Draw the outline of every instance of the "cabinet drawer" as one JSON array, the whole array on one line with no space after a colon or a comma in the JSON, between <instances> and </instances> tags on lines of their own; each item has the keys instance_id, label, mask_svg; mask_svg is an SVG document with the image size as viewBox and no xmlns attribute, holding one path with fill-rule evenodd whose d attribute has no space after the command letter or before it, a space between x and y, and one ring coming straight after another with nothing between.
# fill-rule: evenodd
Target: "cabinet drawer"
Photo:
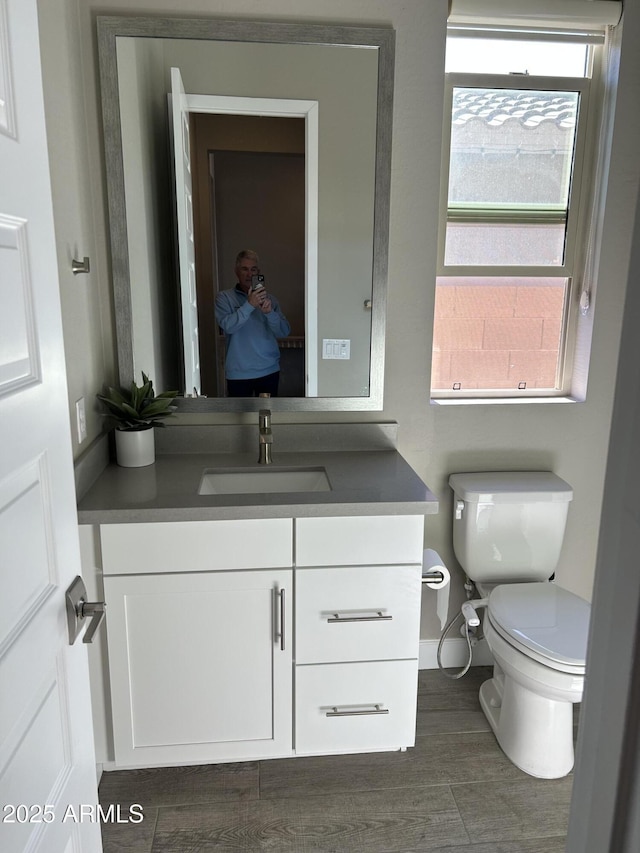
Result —
<instances>
[{"instance_id":1,"label":"cabinet drawer","mask_svg":"<svg viewBox=\"0 0 640 853\"><path fill-rule=\"evenodd\" d=\"M306 566L422 563L424 516L359 516L355 517L306 518L296 519L296 566Z\"/></svg>"},{"instance_id":2,"label":"cabinet drawer","mask_svg":"<svg viewBox=\"0 0 640 853\"><path fill-rule=\"evenodd\" d=\"M100 529L104 574L154 574L187 570L191 572L233 569L290 567L292 563L292 519L252 519L248 520L234 520L116 524L102 525Z\"/></svg>"},{"instance_id":3,"label":"cabinet drawer","mask_svg":"<svg viewBox=\"0 0 640 853\"><path fill-rule=\"evenodd\" d=\"M296 666L296 752L310 754L340 752L374 751L412 746L415 741L418 660Z\"/></svg>"},{"instance_id":4,"label":"cabinet drawer","mask_svg":"<svg viewBox=\"0 0 640 853\"><path fill-rule=\"evenodd\" d=\"M418 657L421 590L421 566L359 566L342 568L300 569L296 571L296 662L300 664L350 661L381 660Z\"/></svg>"}]
</instances>

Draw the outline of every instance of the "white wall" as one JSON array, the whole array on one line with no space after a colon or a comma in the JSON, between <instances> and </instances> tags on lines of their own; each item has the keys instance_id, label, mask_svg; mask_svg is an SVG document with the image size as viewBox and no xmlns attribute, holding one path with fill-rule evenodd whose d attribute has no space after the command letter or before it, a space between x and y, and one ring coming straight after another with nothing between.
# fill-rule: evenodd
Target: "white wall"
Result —
<instances>
[{"instance_id":1,"label":"white wall","mask_svg":"<svg viewBox=\"0 0 640 853\"><path fill-rule=\"evenodd\" d=\"M82 397L86 399L88 438L86 445L102 432L102 422L94 397L105 381L113 383L115 379L115 343L112 301L110 297L105 203L102 189L104 182L100 165L100 156L88 144L87 112L84 103L95 83L93 71L88 81L84 76L87 58L83 56L83 49L91 50L92 39L83 47L76 0L40 0L38 6L46 116L55 220L69 394L69 403L75 458L79 453L75 423L75 401ZM74 276L71 271L71 260L88 256L91 264L91 274Z\"/></svg>"},{"instance_id":2,"label":"white wall","mask_svg":"<svg viewBox=\"0 0 640 853\"><path fill-rule=\"evenodd\" d=\"M397 39L391 200L389 274L384 412L364 414L289 416L287 420L395 420L399 422L400 450L441 499L441 514L427 518L428 540L454 568L453 608L462 597L461 574L456 570L451 546L450 495L446 480L451 471L505 469L550 468L571 483L575 491L563 553L557 574L560 583L587 598L591 595L624 295L628 269L634 206L640 175L637 141L640 130L637 94L640 89L640 59L635 45L624 46L620 68L620 102L616 117L593 340L593 351L587 401L579 404L431 406L429 395L440 156L446 14L447 0L405 0L401 3L367 0L185 0L177 12L174 0L137 0L136 13L201 14L225 17L395 27ZM103 168L101 151L94 11L126 14L128 4L105 0L42 0L42 40L67 351L68 378L72 402L83 393L89 400L105 379L114 380L113 328L109 304L109 280ZM80 240L80 254L91 254L94 273L84 281L71 279L65 255ZM439 636L434 596L424 602L422 637ZM99 420L94 416L88 421L92 439L99 435ZM216 420L246 422L248 415L226 415ZM639 16L633 5L626 15Z\"/></svg>"}]
</instances>

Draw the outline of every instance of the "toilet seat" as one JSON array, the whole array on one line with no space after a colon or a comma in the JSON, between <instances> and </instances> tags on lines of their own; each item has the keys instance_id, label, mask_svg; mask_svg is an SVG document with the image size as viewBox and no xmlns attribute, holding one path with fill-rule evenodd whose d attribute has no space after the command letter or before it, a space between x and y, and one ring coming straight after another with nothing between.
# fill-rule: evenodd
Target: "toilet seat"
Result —
<instances>
[{"instance_id":1,"label":"toilet seat","mask_svg":"<svg viewBox=\"0 0 640 853\"><path fill-rule=\"evenodd\" d=\"M535 583L502 584L494 588L490 594L487 613L492 626L503 639L522 653L548 667L563 672L578 675L584 675L590 610L589 603L553 583Z\"/></svg>"}]
</instances>

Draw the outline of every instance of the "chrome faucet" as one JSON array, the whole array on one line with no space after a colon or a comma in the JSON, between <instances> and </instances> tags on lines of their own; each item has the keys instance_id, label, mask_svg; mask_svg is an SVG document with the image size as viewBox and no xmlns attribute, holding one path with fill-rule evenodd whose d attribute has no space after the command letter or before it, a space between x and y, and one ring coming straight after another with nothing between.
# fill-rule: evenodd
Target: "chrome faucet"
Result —
<instances>
[{"instance_id":1,"label":"chrome faucet","mask_svg":"<svg viewBox=\"0 0 640 853\"><path fill-rule=\"evenodd\" d=\"M272 451L273 437L271 427L271 411L268 409L261 409L259 412L259 453L258 464L272 464Z\"/></svg>"}]
</instances>

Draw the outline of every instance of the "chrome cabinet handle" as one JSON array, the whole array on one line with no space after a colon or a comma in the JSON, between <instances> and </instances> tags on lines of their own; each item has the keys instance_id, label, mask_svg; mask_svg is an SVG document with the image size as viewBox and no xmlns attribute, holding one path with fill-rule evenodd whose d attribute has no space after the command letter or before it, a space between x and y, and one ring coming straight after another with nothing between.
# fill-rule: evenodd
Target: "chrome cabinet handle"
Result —
<instances>
[{"instance_id":1,"label":"chrome cabinet handle","mask_svg":"<svg viewBox=\"0 0 640 853\"><path fill-rule=\"evenodd\" d=\"M375 704L372 710L339 710L337 706L334 706L331 711L326 711L326 717L342 717L366 715L382 715L389 714L389 709L383 708L379 704Z\"/></svg>"},{"instance_id":2,"label":"chrome cabinet handle","mask_svg":"<svg viewBox=\"0 0 640 853\"><path fill-rule=\"evenodd\" d=\"M393 619L393 615L383 615L382 611L377 611L376 615L368 616L350 616L352 617L342 616L338 613L334 613L332 617L327 618L327 623L347 623L373 621L389 621Z\"/></svg>"},{"instance_id":3,"label":"chrome cabinet handle","mask_svg":"<svg viewBox=\"0 0 640 853\"><path fill-rule=\"evenodd\" d=\"M106 602L88 602L86 587L81 577L77 576L65 593L65 598L68 628L69 644L73 645L81 630L86 624L86 620L90 619L87 629L83 638L83 643L92 643L94 636L105 616Z\"/></svg>"},{"instance_id":4,"label":"chrome cabinet handle","mask_svg":"<svg viewBox=\"0 0 640 853\"><path fill-rule=\"evenodd\" d=\"M285 588L275 592L280 597L280 630L278 635L280 639L280 650L285 651L285 627L286 613L285 592Z\"/></svg>"}]
</instances>

